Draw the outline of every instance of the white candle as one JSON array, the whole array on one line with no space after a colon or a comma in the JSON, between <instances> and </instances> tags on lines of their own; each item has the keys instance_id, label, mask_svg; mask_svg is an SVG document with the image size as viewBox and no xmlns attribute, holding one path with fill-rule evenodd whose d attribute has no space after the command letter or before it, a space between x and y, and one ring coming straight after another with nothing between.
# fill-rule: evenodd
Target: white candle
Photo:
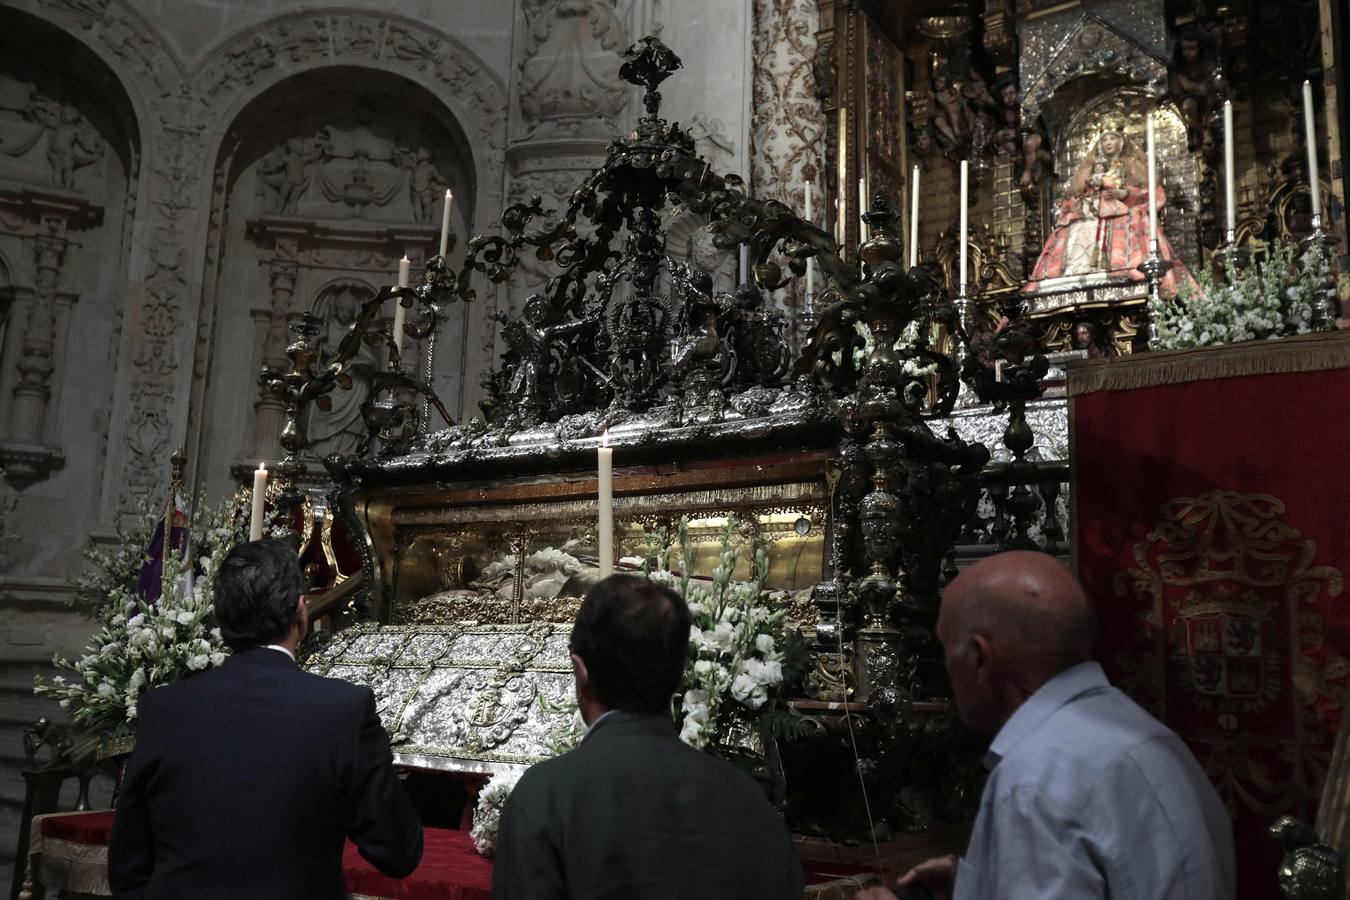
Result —
<instances>
[{"instance_id":1,"label":"white candle","mask_svg":"<svg viewBox=\"0 0 1350 900\"><path fill-rule=\"evenodd\" d=\"M393 338L396 349L401 356L406 311L400 299L396 300L393 324ZM398 286L403 289L409 286L411 260L405 255L399 262Z\"/></svg>"},{"instance_id":2,"label":"white candle","mask_svg":"<svg viewBox=\"0 0 1350 900\"><path fill-rule=\"evenodd\" d=\"M262 539L268 474L262 462L254 473L249 540L256 541Z\"/></svg>"},{"instance_id":3,"label":"white candle","mask_svg":"<svg viewBox=\"0 0 1350 900\"><path fill-rule=\"evenodd\" d=\"M959 217L959 293L964 294L968 283L967 278L968 248L968 202L969 180L969 165L968 160L963 159L960 164Z\"/></svg>"},{"instance_id":4,"label":"white candle","mask_svg":"<svg viewBox=\"0 0 1350 900\"><path fill-rule=\"evenodd\" d=\"M861 217L868 212L868 206L866 194L866 184L865 179L860 178L858 182L859 211L860 219L860 233L861 238L860 243L864 243L870 239L869 228L865 220L861 220Z\"/></svg>"},{"instance_id":5,"label":"white candle","mask_svg":"<svg viewBox=\"0 0 1350 900\"><path fill-rule=\"evenodd\" d=\"M1303 86L1305 141L1307 152L1312 215L1320 217L1321 210L1315 117L1311 82L1305 79Z\"/></svg>"},{"instance_id":6,"label":"white candle","mask_svg":"<svg viewBox=\"0 0 1350 900\"><path fill-rule=\"evenodd\" d=\"M748 244L743 244L740 246L739 261L741 284L749 284L751 281L750 264L750 252Z\"/></svg>"},{"instance_id":7,"label":"white candle","mask_svg":"<svg viewBox=\"0 0 1350 900\"><path fill-rule=\"evenodd\" d=\"M806 260L805 287L808 305L814 292L814 261L811 257ZM812 184L809 180L805 185L804 216L807 222L813 224L812 195Z\"/></svg>"},{"instance_id":8,"label":"white candle","mask_svg":"<svg viewBox=\"0 0 1350 900\"><path fill-rule=\"evenodd\" d=\"M444 204L442 228L440 239L439 252L440 256L446 256L448 249L450 231L451 213L453 198L451 190L447 189L445 193Z\"/></svg>"},{"instance_id":9,"label":"white candle","mask_svg":"<svg viewBox=\"0 0 1350 900\"><path fill-rule=\"evenodd\" d=\"M607 577L613 573L613 552L614 548L613 527L613 494L612 471L613 449L608 446L608 430L602 437L602 442L598 450L598 539L599 573L601 578Z\"/></svg>"},{"instance_id":10,"label":"white candle","mask_svg":"<svg viewBox=\"0 0 1350 900\"><path fill-rule=\"evenodd\" d=\"M912 170L912 175L910 187L911 197L910 239L909 254L909 268L915 268L918 263L919 224L920 168L916 164Z\"/></svg>"},{"instance_id":11,"label":"white candle","mask_svg":"<svg viewBox=\"0 0 1350 900\"><path fill-rule=\"evenodd\" d=\"M1224 144L1225 162L1226 206L1226 231L1235 233L1236 225L1236 197L1233 122L1233 111L1231 101L1225 100L1223 108Z\"/></svg>"},{"instance_id":12,"label":"white candle","mask_svg":"<svg viewBox=\"0 0 1350 900\"><path fill-rule=\"evenodd\" d=\"M1151 112L1146 118L1146 140L1148 175L1149 236L1151 242L1156 241L1158 236L1157 215L1157 185L1155 131L1153 116Z\"/></svg>"}]
</instances>

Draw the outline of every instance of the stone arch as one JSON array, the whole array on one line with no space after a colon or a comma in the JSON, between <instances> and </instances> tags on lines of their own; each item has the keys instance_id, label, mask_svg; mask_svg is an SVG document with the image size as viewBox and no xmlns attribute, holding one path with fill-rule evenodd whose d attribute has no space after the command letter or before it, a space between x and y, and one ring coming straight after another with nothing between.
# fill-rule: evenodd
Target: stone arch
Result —
<instances>
[{"instance_id":1,"label":"stone arch","mask_svg":"<svg viewBox=\"0 0 1350 900\"><path fill-rule=\"evenodd\" d=\"M424 89L442 103L467 135L477 173L500 173L505 146L507 106L506 87L472 51L456 38L411 19L387 13L346 11L332 14L293 14L272 19L228 38L210 50L190 78L190 94L220 110L216 127L205 134L212 159L225 138L224 123L232 123L252 100L286 79L306 72L337 66L349 66L392 73ZM483 178L474 221L481 222L501 205L501 177L490 183Z\"/></svg>"},{"instance_id":2,"label":"stone arch","mask_svg":"<svg viewBox=\"0 0 1350 900\"><path fill-rule=\"evenodd\" d=\"M277 459L282 406L258 390L255 373L263 363L284 367L289 323L322 300L327 287L338 281L373 286L394 283L400 255L408 254L417 269L436 249L442 210L441 184L454 188L453 235L461 245L481 201L472 138L438 96L400 73L362 63L330 63L286 74L250 96L218 129L206 245L200 335L209 352L198 352L205 385L192 411L194 456L211 494L223 491L257 458ZM453 405L462 389L464 306L450 307L439 336L433 384ZM334 401L335 414L312 413L314 470L328 452L352 452L357 397L345 393ZM406 365L423 372L425 347L415 341L404 345ZM386 365L383 351L364 348L355 365L369 370ZM452 244L451 259L457 262L463 250ZM357 374L358 385L369 388L369 380Z\"/></svg>"},{"instance_id":3,"label":"stone arch","mask_svg":"<svg viewBox=\"0 0 1350 900\"><path fill-rule=\"evenodd\" d=\"M319 13L281 16L229 37L210 49L189 78L189 93L217 114L200 136L213 177L205 179L198 195L206 208L223 189L220 161L231 150L230 130L259 98L318 73L343 68L368 77L400 78L408 90L433 99L438 106L428 115L460 132L474 183L473 209L458 204L456 216L465 215L455 229L462 237L494 219L501 208L507 108L505 87L482 61L455 38L403 17L383 13L350 11ZM452 340L438 341L437 358L457 357L466 376L444 399L452 409L460 403L465 392L476 389L475 371L485 370L494 330L491 317L498 293L495 287L479 285L479 300L473 305L446 310L458 326ZM205 287L194 369L192 408L189 424L190 443L201 446L208 360L211 353L212 311L206 298L217 263L210 249L198 257ZM215 217L198 246L219 247L221 222Z\"/></svg>"},{"instance_id":4,"label":"stone arch","mask_svg":"<svg viewBox=\"0 0 1350 900\"><path fill-rule=\"evenodd\" d=\"M0 8L0 220L0 249L10 260L8 323L0 347L0 465L11 484L21 489L35 481L56 477L77 503L96 493L88 474L71 470L61 474L66 451L100 444L106 431L93 420L106 414L106 398L73 388L91 383L109 385L117 361L96 355L90 360L88 348L115 345L114 322L126 306L125 272L140 193L142 133L133 97L106 60L77 33L27 9Z\"/></svg>"}]
</instances>

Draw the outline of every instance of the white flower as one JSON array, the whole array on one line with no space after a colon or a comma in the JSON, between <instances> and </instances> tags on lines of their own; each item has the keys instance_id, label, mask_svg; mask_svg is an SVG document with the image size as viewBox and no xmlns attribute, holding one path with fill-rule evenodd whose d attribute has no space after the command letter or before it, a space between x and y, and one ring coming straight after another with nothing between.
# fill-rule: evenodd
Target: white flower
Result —
<instances>
[{"instance_id":1,"label":"white flower","mask_svg":"<svg viewBox=\"0 0 1350 900\"><path fill-rule=\"evenodd\" d=\"M776 644L773 637L768 634L762 633L756 636L755 643L756 649L765 654L771 653L775 650Z\"/></svg>"},{"instance_id":2,"label":"white flower","mask_svg":"<svg viewBox=\"0 0 1350 900\"><path fill-rule=\"evenodd\" d=\"M767 701L767 693L763 685L753 676L747 673L743 673L736 676L731 685L731 691L734 698L752 709L757 709Z\"/></svg>"},{"instance_id":3,"label":"white flower","mask_svg":"<svg viewBox=\"0 0 1350 900\"><path fill-rule=\"evenodd\" d=\"M221 665L225 660L226 656L223 652L215 652L210 654L210 662L213 667Z\"/></svg>"},{"instance_id":4,"label":"white flower","mask_svg":"<svg viewBox=\"0 0 1350 900\"><path fill-rule=\"evenodd\" d=\"M176 618L177 623L185 625L193 623L195 617L193 612L189 610L182 610L177 613Z\"/></svg>"},{"instance_id":5,"label":"white flower","mask_svg":"<svg viewBox=\"0 0 1350 900\"><path fill-rule=\"evenodd\" d=\"M108 699L114 696L116 690L110 681L105 680L98 685L97 694L100 698Z\"/></svg>"},{"instance_id":6,"label":"white flower","mask_svg":"<svg viewBox=\"0 0 1350 900\"><path fill-rule=\"evenodd\" d=\"M200 671L206 669L210 663L210 656L207 654L196 654L188 657L186 663L188 668L193 671Z\"/></svg>"}]
</instances>

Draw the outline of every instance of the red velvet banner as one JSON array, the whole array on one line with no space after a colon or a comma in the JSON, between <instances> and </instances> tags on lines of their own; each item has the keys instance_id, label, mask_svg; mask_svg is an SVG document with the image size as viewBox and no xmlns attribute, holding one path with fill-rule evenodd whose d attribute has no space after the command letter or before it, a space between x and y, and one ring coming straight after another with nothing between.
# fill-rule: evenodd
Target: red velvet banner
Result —
<instances>
[{"instance_id":1,"label":"red velvet banner","mask_svg":"<svg viewBox=\"0 0 1350 900\"><path fill-rule=\"evenodd\" d=\"M1349 672L1346 659L1350 617L1342 580L1350 565L1350 537L1343 485L1350 444L1350 368L1324 368L1350 351L1350 341L1324 340L1263 345L1270 358L1252 355L1253 347L1150 356L1134 361L1089 364L1070 374L1074 520L1075 567L1101 615L1100 659L1114 682L1180 734L1194 751L1233 815L1239 863L1239 897L1259 900L1279 896L1275 878L1282 851L1267 830L1274 818L1289 812L1313 823L1339 723ZM1302 349L1315 351L1300 359L1277 360Z\"/></svg>"}]
</instances>

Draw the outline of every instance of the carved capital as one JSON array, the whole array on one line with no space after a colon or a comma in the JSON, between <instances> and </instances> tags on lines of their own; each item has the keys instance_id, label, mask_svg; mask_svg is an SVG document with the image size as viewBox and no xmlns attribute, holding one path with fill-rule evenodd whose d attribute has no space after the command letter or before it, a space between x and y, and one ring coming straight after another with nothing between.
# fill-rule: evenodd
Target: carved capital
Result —
<instances>
[{"instance_id":1,"label":"carved capital","mask_svg":"<svg viewBox=\"0 0 1350 900\"><path fill-rule=\"evenodd\" d=\"M0 444L0 466L3 470L7 481L17 490L22 490L32 484L47 478L54 472L63 468L65 461L63 453L56 448L18 443Z\"/></svg>"}]
</instances>

